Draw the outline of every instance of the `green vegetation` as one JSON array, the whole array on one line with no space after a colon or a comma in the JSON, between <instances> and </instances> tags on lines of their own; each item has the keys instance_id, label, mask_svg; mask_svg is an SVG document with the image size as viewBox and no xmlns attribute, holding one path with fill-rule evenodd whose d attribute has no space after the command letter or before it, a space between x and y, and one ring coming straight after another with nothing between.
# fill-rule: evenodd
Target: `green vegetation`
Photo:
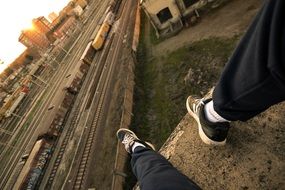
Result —
<instances>
[{"instance_id":1,"label":"green vegetation","mask_svg":"<svg viewBox=\"0 0 285 190\"><path fill-rule=\"evenodd\" d=\"M151 24L150 26L150 35L149 33L150 40L153 45L157 45L158 44L164 40L166 39L161 37L159 38L157 38L155 29L154 28Z\"/></svg>"},{"instance_id":2,"label":"green vegetation","mask_svg":"<svg viewBox=\"0 0 285 190\"><path fill-rule=\"evenodd\" d=\"M151 56L148 51L147 42L148 38L151 42L151 45L159 44L161 40L155 40L155 32L152 28L148 33L146 25L146 19L142 14L142 21L140 41L137 57L138 63L135 71L136 81L133 111L134 115L131 128L143 139L152 142L158 150L167 139L179 122L187 112L185 105L186 98L190 95L204 96L217 82L221 72L241 36L236 36L230 39L212 38L196 42L163 56ZM130 189L135 185L136 179L131 173L130 165L126 165L126 170L129 176L125 184L125 189Z\"/></svg>"},{"instance_id":3,"label":"green vegetation","mask_svg":"<svg viewBox=\"0 0 285 190\"><path fill-rule=\"evenodd\" d=\"M157 147L161 147L170 134L185 114L187 112L185 106L185 101L188 95L192 94L199 95L205 95L211 87L215 85L221 72L231 53L239 37L237 36L230 39L211 38L194 43L189 46L181 48L163 57L154 57L150 58L146 49L144 41L140 44L140 50L138 58L139 63L136 68L136 82L135 97L134 116L132 124L132 128L144 139L148 140L154 143Z\"/></svg>"},{"instance_id":4,"label":"green vegetation","mask_svg":"<svg viewBox=\"0 0 285 190\"><path fill-rule=\"evenodd\" d=\"M211 87L215 85L223 68L235 46L240 36L238 36L228 39L212 38L194 43L189 46L181 48L163 57L152 57L148 54L146 44L143 38L145 31L142 31L138 55L138 63L135 70L136 82L134 100L134 115L131 128L143 139L151 142L155 144L158 150L167 139L179 122L187 112L185 105L186 98L190 95L203 95L207 93ZM125 184L125 189L130 189L134 186L136 181L134 176L132 175L130 166L126 164L126 169L128 176L127 180Z\"/></svg>"}]
</instances>

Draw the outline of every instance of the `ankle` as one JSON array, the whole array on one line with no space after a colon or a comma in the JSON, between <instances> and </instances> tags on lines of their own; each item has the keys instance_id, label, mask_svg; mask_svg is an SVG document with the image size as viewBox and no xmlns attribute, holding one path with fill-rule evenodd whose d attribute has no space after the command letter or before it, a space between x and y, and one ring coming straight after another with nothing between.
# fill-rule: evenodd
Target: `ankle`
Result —
<instances>
[{"instance_id":1,"label":"ankle","mask_svg":"<svg viewBox=\"0 0 285 190\"><path fill-rule=\"evenodd\" d=\"M135 152L135 149L138 147L144 147L145 149L146 146L139 142L134 142L134 143L131 148L132 152Z\"/></svg>"},{"instance_id":2,"label":"ankle","mask_svg":"<svg viewBox=\"0 0 285 190\"><path fill-rule=\"evenodd\" d=\"M208 102L204 107L204 110L205 116L207 120L213 123L222 122L230 122L230 121L226 119L221 116L214 110L213 101Z\"/></svg>"}]
</instances>

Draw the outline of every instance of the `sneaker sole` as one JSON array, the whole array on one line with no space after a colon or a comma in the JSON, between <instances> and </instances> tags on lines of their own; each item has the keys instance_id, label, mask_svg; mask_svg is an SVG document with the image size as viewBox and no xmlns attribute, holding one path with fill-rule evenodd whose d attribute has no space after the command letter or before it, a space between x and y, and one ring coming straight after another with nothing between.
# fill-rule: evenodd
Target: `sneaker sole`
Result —
<instances>
[{"instance_id":1,"label":"sneaker sole","mask_svg":"<svg viewBox=\"0 0 285 190\"><path fill-rule=\"evenodd\" d=\"M226 144L226 139L223 141L222 142L214 141L208 137L207 136L204 132L200 123L200 119L199 118L192 110L189 105L189 96L186 101L186 107L189 114L194 118L198 125L199 133L199 135L201 139L205 144L218 146L222 146Z\"/></svg>"},{"instance_id":2,"label":"sneaker sole","mask_svg":"<svg viewBox=\"0 0 285 190\"><path fill-rule=\"evenodd\" d=\"M137 139L141 141L136 135L134 132L128 129L124 128L125 129L119 129L116 133L117 139L118 137L118 133L121 131L126 131L130 133L136 137ZM148 145L148 146L154 150L156 150L153 144L150 143L146 141L143 141L144 143Z\"/></svg>"},{"instance_id":3,"label":"sneaker sole","mask_svg":"<svg viewBox=\"0 0 285 190\"><path fill-rule=\"evenodd\" d=\"M133 135L138 139L139 139L134 132L128 129L124 128L125 129L119 129L116 133L117 138L119 139L118 134L120 131L127 131Z\"/></svg>"},{"instance_id":4,"label":"sneaker sole","mask_svg":"<svg viewBox=\"0 0 285 190\"><path fill-rule=\"evenodd\" d=\"M150 143L146 141L144 141L151 149L155 151L156 150L153 144Z\"/></svg>"}]
</instances>

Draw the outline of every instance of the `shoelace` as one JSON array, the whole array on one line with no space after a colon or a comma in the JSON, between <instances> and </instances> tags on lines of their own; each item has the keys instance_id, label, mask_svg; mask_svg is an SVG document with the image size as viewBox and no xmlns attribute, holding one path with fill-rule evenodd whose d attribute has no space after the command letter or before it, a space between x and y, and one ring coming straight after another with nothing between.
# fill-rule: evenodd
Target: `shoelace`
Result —
<instances>
[{"instance_id":1,"label":"shoelace","mask_svg":"<svg viewBox=\"0 0 285 190\"><path fill-rule=\"evenodd\" d=\"M203 97L202 99L197 99L199 98L195 99L194 100L193 107L193 111L197 113L198 112L198 108L202 105L204 105L203 99L204 101Z\"/></svg>"},{"instance_id":2,"label":"shoelace","mask_svg":"<svg viewBox=\"0 0 285 190\"><path fill-rule=\"evenodd\" d=\"M124 144L126 149L129 149L130 145L131 146L135 139L134 137L128 134L127 133L124 137L123 141L121 142Z\"/></svg>"}]
</instances>

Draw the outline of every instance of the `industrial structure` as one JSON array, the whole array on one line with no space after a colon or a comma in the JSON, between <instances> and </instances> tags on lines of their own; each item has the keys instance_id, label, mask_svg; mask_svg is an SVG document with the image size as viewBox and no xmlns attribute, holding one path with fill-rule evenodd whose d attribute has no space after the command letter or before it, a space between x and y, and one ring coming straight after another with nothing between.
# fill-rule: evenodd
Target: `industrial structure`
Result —
<instances>
[{"instance_id":1,"label":"industrial structure","mask_svg":"<svg viewBox=\"0 0 285 190\"><path fill-rule=\"evenodd\" d=\"M81 16L82 12L87 6L88 4L86 0L78 0L74 1L70 1L67 6L66 5L57 17L57 13L50 13L49 18L53 21L49 23L49 20L42 16L37 18L33 19L32 23L33 25L33 29L23 30L18 39L20 42L28 48L35 48L40 51L46 50L52 43L56 41L57 38L61 38L66 34L68 30L76 24L76 20L75 16Z\"/></svg>"},{"instance_id":2,"label":"industrial structure","mask_svg":"<svg viewBox=\"0 0 285 190\"><path fill-rule=\"evenodd\" d=\"M51 153L51 148L52 144L44 138L37 140L31 152L26 156L22 157L22 161L24 164L23 169L20 174L14 186L15 189L35 189L36 186L45 168Z\"/></svg>"},{"instance_id":3,"label":"industrial structure","mask_svg":"<svg viewBox=\"0 0 285 190\"><path fill-rule=\"evenodd\" d=\"M5 118L12 116L12 115L16 109L22 102L22 101L25 97L28 94L29 90L28 86L24 86L24 85L17 89L8 97L3 105L0 109L0 121L4 119Z\"/></svg>"},{"instance_id":4,"label":"industrial structure","mask_svg":"<svg viewBox=\"0 0 285 190\"><path fill-rule=\"evenodd\" d=\"M52 88L42 88L38 85L40 91L32 87L27 97L23 99L15 113L19 113L21 117L21 123L16 127L10 129L8 125L19 118L12 118L8 119L3 122L11 132L10 136L3 140L6 144L12 138L20 136L15 143L18 150L12 149L7 162L6 166L1 169L1 176L0 189L32 189L40 189L40 185L45 189L54 189L54 183L58 183L59 164L63 163L62 156L66 154L66 147L68 146L73 135L75 125L74 121L81 118L81 111L87 110L88 114L86 121L90 120L92 122L86 124L86 130L88 125L87 141L82 147L84 153L79 155L78 166L85 170L82 174L82 170L74 171L75 175L71 184L69 185L75 187L66 189L82 189L87 178L87 172L89 168L85 158L90 159L94 146L93 142L96 130L100 125L99 120L105 112L104 105L108 105L108 99L110 95L118 58L123 47L125 47L122 41L123 35L129 29L128 22L120 22L122 33L110 33L112 25L120 7L121 1L113 1L114 5L112 4L104 11L108 4L107 2L97 4L102 6L97 11L89 10L92 14L87 16L94 19L87 19L86 31L82 31L78 38L68 38L74 43L66 47L72 47L68 51L71 56L65 56L58 64L56 68L60 68L51 76L46 76L52 74L53 67L45 67L46 69L40 77L50 78L49 84ZM43 54L43 59L37 64L30 68L29 77L34 79L42 65L47 65L48 61L43 61L47 54ZM10 102L9 107L16 102L21 102L23 90L17 92ZM121 19L133 19L127 14L135 3L131 3L128 10L124 12ZM6 152L10 151L10 147L3 144L1 148ZM21 84L29 84L29 79L21 81ZM47 97L41 103L41 98L43 95ZM93 48L93 43L98 45L98 49ZM88 112L90 111L96 108L96 113ZM103 29L102 22L107 30ZM54 53L54 48L52 51L47 53ZM5 118L6 112L2 112ZM65 18L72 18L72 15ZM55 30L60 28L60 24ZM32 82L36 85L36 80ZM94 97L99 99L94 101ZM71 121L71 125L66 124ZM92 4L94 8L96 4ZM66 19L62 20L66 23ZM73 47L76 51L72 51ZM43 122L43 119L48 121ZM98 59L101 57L105 59ZM56 159L49 159L52 157Z\"/></svg>"},{"instance_id":5,"label":"industrial structure","mask_svg":"<svg viewBox=\"0 0 285 190\"><path fill-rule=\"evenodd\" d=\"M86 0L78 0L76 1L75 1L77 5L79 5L82 9L86 8L86 7L88 3Z\"/></svg>"},{"instance_id":6,"label":"industrial structure","mask_svg":"<svg viewBox=\"0 0 285 190\"><path fill-rule=\"evenodd\" d=\"M76 20L74 16L71 16L69 17L63 20L65 21L63 22L56 27L56 29L54 29L54 33L56 36L61 38L62 37L67 34L70 29L75 27L76 23Z\"/></svg>"},{"instance_id":7,"label":"industrial structure","mask_svg":"<svg viewBox=\"0 0 285 190\"><path fill-rule=\"evenodd\" d=\"M32 20L32 23L36 30L40 33L46 34L52 27L51 23L43 16L36 18Z\"/></svg>"},{"instance_id":8,"label":"industrial structure","mask_svg":"<svg viewBox=\"0 0 285 190\"><path fill-rule=\"evenodd\" d=\"M48 48L50 44L50 42L44 33L40 33L36 30L30 29L27 30L23 30L20 35L18 39L20 43L21 43L27 47L28 48L36 48L39 50L44 50Z\"/></svg>"},{"instance_id":9,"label":"industrial structure","mask_svg":"<svg viewBox=\"0 0 285 190\"><path fill-rule=\"evenodd\" d=\"M157 37L167 37L177 33L182 29L184 25L187 25L193 21L193 18L199 17L198 10L209 2L214 0L141 0L141 6L145 13L149 19L156 32Z\"/></svg>"},{"instance_id":10,"label":"industrial structure","mask_svg":"<svg viewBox=\"0 0 285 190\"><path fill-rule=\"evenodd\" d=\"M53 12L49 16L51 22L43 16L37 17L32 20L32 29L27 29L22 31L18 39L25 46L30 49L35 49L40 52L44 52L48 48L58 39L68 34L68 31L76 26L76 16L81 16L83 9L87 7L88 3L86 0L75 0L67 4L65 8L61 11L60 16ZM25 82L21 82L20 86L16 88L13 92L8 92L8 91L0 93L0 122L6 118L11 117L19 106L23 101L27 95L29 91L29 85L31 81L29 78L28 83L26 79ZM35 64L30 74L32 74L39 70L40 66ZM5 80L9 76L3 75ZM84 73L87 69L83 66L81 67L85 69ZM5 89L2 85L1 89ZM91 54L94 54L93 50Z\"/></svg>"},{"instance_id":11,"label":"industrial structure","mask_svg":"<svg viewBox=\"0 0 285 190\"><path fill-rule=\"evenodd\" d=\"M50 41L48 42L52 43L56 40L56 36L52 33L49 33L49 32L52 28L52 23L47 20L44 16L42 16L37 18L36 18L32 20L33 27L34 27L37 32L42 34L46 36L46 38Z\"/></svg>"},{"instance_id":12,"label":"industrial structure","mask_svg":"<svg viewBox=\"0 0 285 190\"><path fill-rule=\"evenodd\" d=\"M58 16L55 12L51 12L48 16L49 19L52 23Z\"/></svg>"}]
</instances>

